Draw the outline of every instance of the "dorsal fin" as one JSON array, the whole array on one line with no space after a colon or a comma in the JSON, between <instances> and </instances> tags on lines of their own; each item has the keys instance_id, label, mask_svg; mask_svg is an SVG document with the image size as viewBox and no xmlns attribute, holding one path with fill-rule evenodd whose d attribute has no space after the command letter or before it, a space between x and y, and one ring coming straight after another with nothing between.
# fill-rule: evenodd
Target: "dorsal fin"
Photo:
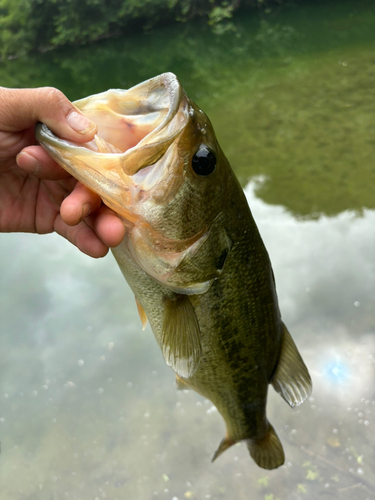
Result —
<instances>
[{"instance_id":1,"label":"dorsal fin","mask_svg":"<svg viewBox=\"0 0 375 500\"><path fill-rule=\"evenodd\" d=\"M271 381L274 388L284 399L291 407L297 406L310 396L312 389L312 384L310 376L306 366L302 359L290 334L284 324L282 344L279 360L274 374Z\"/></svg>"},{"instance_id":2,"label":"dorsal fin","mask_svg":"<svg viewBox=\"0 0 375 500\"><path fill-rule=\"evenodd\" d=\"M146 327L147 323L147 320L148 322L146 314L142 306L138 300L136 296L135 298L138 312L142 323L143 329L143 331Z\"/></svg>"},{"instance_id":3,"label":"dorsal fin","mask_svg":"<svg viewBox=\"0 0 375 500\"><path fill-rule=\"evenodd\" d=\"M164 300L165 305L161 341L161 347L163 355L167 365L171 366L178 375L184 378L188 378L192 376L196 370L201 359L202 349L200 337L200 330L195 311L187 295L177 294L172 298L168 297Z\"/></svg>"}]
</instances>

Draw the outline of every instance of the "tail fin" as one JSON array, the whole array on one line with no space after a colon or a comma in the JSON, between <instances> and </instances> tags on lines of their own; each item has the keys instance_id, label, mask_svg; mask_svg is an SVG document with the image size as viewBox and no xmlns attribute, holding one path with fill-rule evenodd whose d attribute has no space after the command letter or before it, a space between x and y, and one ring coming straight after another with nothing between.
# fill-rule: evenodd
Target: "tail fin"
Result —
<instances>
[{"instance_id":1,"label":"tail fin","mask_svg":"<svg viewBox=\"0 0 375 500\"><path fill-rule=\"evenodd\" d=\"M265 436L259 440L247 440L247 445L251 456L259 467L270 470L283 465L285 458L282 445L274 429L270 423L269 428Z\"/></svg>"},{"instance_id":2,"label":"tail fin","mask_svg":"<svg viewBox=\"0 0 375 500\"><path fill-rule=\"evenodd\" d=\"M285 458L282 445L274 429L270 423L267 433L262 439L256 440L246 439L247 444L250 454L259 467L270 470L283 465ZM225 437L221 442L212 459L212 462L226 450L237 442L229 437Z\"/></svg>"}]
</instances>

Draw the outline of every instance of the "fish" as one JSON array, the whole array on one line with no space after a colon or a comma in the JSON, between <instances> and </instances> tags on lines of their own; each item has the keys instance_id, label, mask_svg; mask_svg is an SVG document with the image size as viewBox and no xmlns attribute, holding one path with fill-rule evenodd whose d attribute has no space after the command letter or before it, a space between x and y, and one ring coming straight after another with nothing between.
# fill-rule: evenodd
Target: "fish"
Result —
<instances>
[{"instance_id":1,"label":"fish","mask_svg":"<svg viewBox=\"0 0 375 500\"><path fill-rule=\"evenodd\" d=\"M308 370L289 332L281 319L271 263L241 186L218 143L211 122L202 110L190 100L174 73L164 73L126 90L114 89L78 100L74 104L99 127L93 142L78 144L56 137L44 123L36 126L36 139L64 169L101 197L104 203L118 214L127 229L124 239L112 252L134 295L143 328L149 322L166 364L174 370L178 389L192 389L213 403L225 421L226 433L213 456L213 461L235 443L244 441L251 456L259 467L270 470L281 466L286 461L282 445L266 415L267 393L270 384L292 408L299 405L311 394L312 384Z\"/></svg>"}]
</instances>

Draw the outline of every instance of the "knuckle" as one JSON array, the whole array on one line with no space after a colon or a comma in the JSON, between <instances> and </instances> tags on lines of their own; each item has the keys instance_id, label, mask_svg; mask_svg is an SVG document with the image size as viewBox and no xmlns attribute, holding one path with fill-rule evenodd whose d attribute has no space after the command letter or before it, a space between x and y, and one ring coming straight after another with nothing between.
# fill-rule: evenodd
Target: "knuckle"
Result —
<instances>
[{"instance_id":1,"label":"knuckle","mask_svg":"<svg viewBox=\"0 0 375 500\"><path fill-rule=\"evenodd\" d=\"M43 99L45 104L49 109L53 109L66 107L68 100L64 94L59 90L53 87L42 87Z\"/></svg>"}]
</instances>

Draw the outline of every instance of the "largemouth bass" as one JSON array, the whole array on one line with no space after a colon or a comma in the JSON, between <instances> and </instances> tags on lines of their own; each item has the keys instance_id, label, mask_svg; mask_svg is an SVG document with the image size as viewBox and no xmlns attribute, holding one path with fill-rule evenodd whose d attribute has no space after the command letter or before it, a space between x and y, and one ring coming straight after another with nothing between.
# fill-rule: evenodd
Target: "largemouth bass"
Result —
<instances>
[{"instance_id":1,"label":"largemouth bass","mask_svg":"<svg viewBox=\"0 0 375 500\"><path fill-rule=\"evenodd\" d=\"M176 372L178 388L190 388L212 401L226 422L226 434L214 455L213 460L235 443L244 439L255 462L264 469L274 469L284 463L284 452L276 433L266 416L267 391L270 383L292 408L303 402L311 393L311 380L307 369L280 315L270 260L250 211L243 191L217 141L210 120L187 96L174 74L165 73L126 90L111 90L76 101L75 105L99 127L94 141L86 144L75 144L57 137L44 125L37 125L37 138L51 156L72 175L101 196L102 200L120 216L127 229L125 238L113 252L118 264L135 295L139 313L143 324L149 321L166 363Z\"/></svg>"}]
</instances>

